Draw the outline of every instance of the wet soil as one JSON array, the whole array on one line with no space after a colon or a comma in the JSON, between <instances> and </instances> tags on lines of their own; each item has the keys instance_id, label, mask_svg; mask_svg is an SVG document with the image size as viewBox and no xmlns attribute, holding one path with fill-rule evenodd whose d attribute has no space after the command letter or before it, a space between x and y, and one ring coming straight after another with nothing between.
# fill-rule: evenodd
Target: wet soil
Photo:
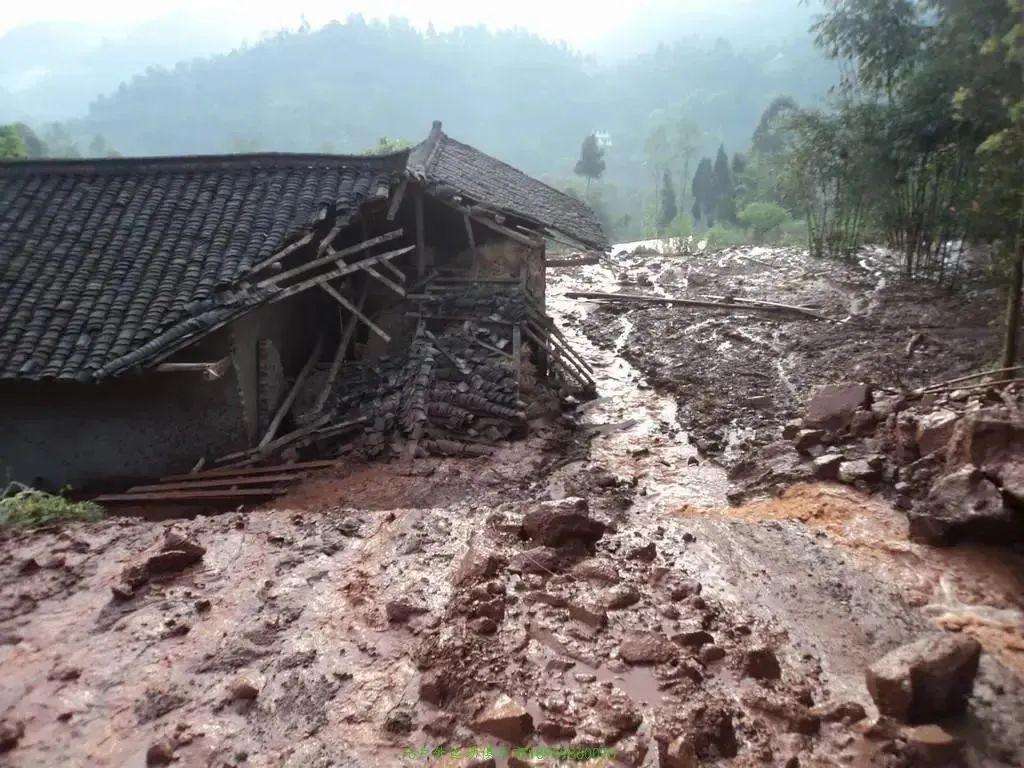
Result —
<instances>
[{"instance_id":1,"label":"wet soil","mask_svg":"<svg viewBox=\"0 0 1024 768\"><path fill-rule=\"evenodd\" d=\"M11 765L196 765L383 766L425 764L413 751L501 744L480 722L503 695L511 699L506 746L604 746L615 750L617 765L667 765L672 745L683 739L701 765L907 766L898 742L869 727L876 714L863 683L864 668L883 653L936 627L975 634L986 649L968 716L945 725L968 740L970 765L1016 765L1024 761L1021 564L1002 551L963 548L936 550L908 543L903 518L880 500L832 485L797 485L775 500L729 508L725 469L690 442L692 403L667 383L673 377L638 362L681 354L668 334L635 340L642 313L611 314L564 298L566 290L604 289L618 277L601 265L557 272L549 284L550 310L594 369L599 397L532 425L530 436L488 458L358 464L312 477L271 506L159 524L128 518L6 536L0 549L0 721L23 726L21 738L0 759ZM524 513L569 497L583 497L589 516L608 527L596 544L546 548L522 538ZM123 600L110 590L170 526L207 549L199 563L152 577ZM869 716L858 723L831 716L835 704L863 705ZM449 755L429 764L468 765L471 759ZM557 765L551 756L531 764Z\"/></svg>"}]
</instances>

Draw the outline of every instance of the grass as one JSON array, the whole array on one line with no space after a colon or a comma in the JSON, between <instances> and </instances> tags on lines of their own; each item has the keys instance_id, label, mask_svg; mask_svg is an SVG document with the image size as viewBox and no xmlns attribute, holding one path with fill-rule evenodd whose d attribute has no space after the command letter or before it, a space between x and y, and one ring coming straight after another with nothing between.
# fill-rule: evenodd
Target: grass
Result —
<instances>
[{"instance_id":1,"label":"grass","mask_svg":"<svg viewBox=\"0 0 1024 768\"><path fill-rule=\"evenodd\" d=\"M105 516L105 512L100 505L90 502L73 502L60 495L55 495L33 489L25 489L0 500L0 527L34 528L58 523L80 521L95 521Z\"/></svg>"}]
</instances>

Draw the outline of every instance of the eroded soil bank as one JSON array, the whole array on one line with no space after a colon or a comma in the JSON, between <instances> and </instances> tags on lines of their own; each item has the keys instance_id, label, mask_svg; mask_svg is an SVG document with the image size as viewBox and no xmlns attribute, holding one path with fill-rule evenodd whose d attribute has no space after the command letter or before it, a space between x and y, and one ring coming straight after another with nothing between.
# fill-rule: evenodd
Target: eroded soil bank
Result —
<instances>
[{"instance_id":1,"label":"eroded soil bank","mask_svg":"<svg viewBox=\"0 0 1024 768\"><path fill-rule=\"evenodd\" d=\"M730 507L725 469L691 443L686 430L706 441L718 407L747 413L746 399L811 384L783 366L771 388L741 385L704 394L713 410L695 410L693 393L673 387L689 365L728 354L691 326L729 322L660 309L615 314L561 298L568 289L607 290L619 275L600 265L558 272L549 289L550 308L594 369L600 396L543 424L493 457L367 464L315 475L271 507L156 524L127 518L5 537L0 558L0 712L5 762L14 765L392 766L428 763L419 750L460 747L591 746L614 749L613 765L923 766L920 739L878 716L864 683L864 668L895 647L938 627L976 636L985 648L968 712L944 725L968 744L964 759L971 765L1017 765L1024 761L1021 564L1007 549L932 548L907 541L905 518L884 501L834 484L800 484L774 499ZM795 402L721 426L722 437L796 410ZM485 758L447 753L431 765L488 765ZM521 765L520 758L498 755L497 764ZM759 331L778 344L776 324ZM532 762L557 765L550 753ZM710 260L699 270L718 275ZM821 340L821 356L835 353Z\"/></svg>"}]
</instances>

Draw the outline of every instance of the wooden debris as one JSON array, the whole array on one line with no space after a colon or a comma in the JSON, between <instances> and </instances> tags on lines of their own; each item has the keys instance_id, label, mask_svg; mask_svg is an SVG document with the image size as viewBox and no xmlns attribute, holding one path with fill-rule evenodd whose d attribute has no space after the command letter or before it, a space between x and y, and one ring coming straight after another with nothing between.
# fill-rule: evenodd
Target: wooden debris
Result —
<instances>
[{"instance_id":1,"label":"wooden debris","mask_svg":"<svg viewBox=\"0 0 1024 768\"><path fill-rule=\"evenodd\" d=\"M1004 374L1019 370L1024 370L1024 365L1018 365L1009 367L1001 368L967 375L930 385L916 391L920 394L927 393L940 389L945 388L957 383L978 379L991 375Z\"/></svg>"},{"instance_id":2,"label":"wooden debris","mask_svg":"<svg viewBox=\"0 0 1024 768\"><path fill-rule=\"evenodd\" d=\"M163 492L111 494L96 497L93 501L103 504L120 503L180 503L184 504L195 503L236 503L242 501L264 500L282 495L286 490L275 488L260 489L167 491Z\"/></svg>"},{"instance_id":3,"label":"wooden debris","mask_svg":"<svg viewBox=\"0 0 1024 768\"><path fill-rule=\"evenodd\" d=\"M380 244L399 238L403 235L403 230L399 228L388 233L367 240L339 251L331 251L328 255L317 258L279 274L269 277L256 284L258 288L277 285L286 280L307 272L333 263L343 259L347 256L360 252Z\"/></svg>"},{"instance_id":4,"label":"wooden debris","mask_svg":"<svg viewBox=\"0 0 1024 768\"><path fill-rule=\"evenodd\" d=\"M593 255L583 256L584 257L561 259L550 259L545 261L545 267L549 268L570 267L594 265L600 263L600 259Z\"/></svg>"},{"instance_id":5,"label":"wooden debris","mask_svg":"<svg viewBox=\"0 0 1024 768\"><path fill-rule=\"evenodd\" d=\"M386 342L390 343L391 337L358 308L326 282L324 282L319 285L324 291L355 316L363 322Z\"/></svg>"},{"instance_id":6,"label":"wooden debris","mask_svg":"<svg viewBox=\"0 0 1024 768\"><path fill-rule=\"evenodd\" d=\"M789 312L822 320L828 320L826 316L815 313L800 307L763 303L728 303L633 294L619 294L592 292L569 292L565 294L567 298L642 304L657 304L730 310L732 312Z\"/></svg>"},{"instance_id":7,"label":"wooden debris","mask_svg":"<svg viewBox=\"0 0 1024 768\"><path fill-rule=\"evenodd\" d=\"M185 480L193 480L207 478L252 476L253 475L301 472L330 468L338 465L338 460L317 460L319 461L296 462L237 470L225 468L206 470L194 473L171 475L160 479L161 482L171 482Z\"/></svg>"},{"instance_id":8,"label":"wooden debris","mask_svg":"<svg viewBox=\"0 0 1024 768\"><path fill-rule=\"evenodd\" d=\"M262 448L268 445L276 433L281 423L290 410L302 386L318 360L323 346L323 335L321 334L318 338L311 353L288 393L276 412L269 426L256 448ZM224 457L224 460L231 460L234 456ZM245 455L246 451L240 455Z\"/></svg>"}]
</instances>

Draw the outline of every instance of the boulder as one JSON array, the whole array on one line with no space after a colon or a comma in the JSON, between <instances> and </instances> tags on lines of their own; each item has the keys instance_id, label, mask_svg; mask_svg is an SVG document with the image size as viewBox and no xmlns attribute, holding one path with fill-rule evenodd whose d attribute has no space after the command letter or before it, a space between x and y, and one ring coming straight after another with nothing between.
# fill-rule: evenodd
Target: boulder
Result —
<instances>
[{"instance_id":1,"label":"boulder","mask_svg":"<svg viewBox=\"0 0 1024 768\"><path fill-rule=\"evenodd\" d=\"M666 662L676 655L676 649L673 643L665 635L655 632L637 632L622 642L619 648L619 654L622 660L630 664L640 665L655 664Z\"/></svg>"},{"instance_id":2,"label":"boulder","mask_svg":"<svg viewBox=\"0 0 1024 768\"><path fill-rule=\"evenodd\" d=\"M1024 422L1005 419L984 411L963 417L957 424L947 449L947 467L954 468L967 464L973 464L987 473L994 473L1001 464L1019 459L1021 448L1024 444Z\"/></svg>"},{"instance_id":3,"label":"boulder","mask_svg":"<svg viewBox=\"0 0 1024 768\"><path fill-rule=\"evenodd\" d=\"M586 499L570 497L562 500L541 502L526 513L522 525L522 530L525 537L541 545L556 547L571 543L578 542L588 545L594 544L605 532L605 525L589 516L588 505Z\"/></svg>"},{"instance_id":4,"label":"boulder","mask_svg":"<svg viewBox=\"0 0 1024 768\"><path fill-rule=\"evenodd\" d=\"M974 465L966 465L937 481L932 487L927 498L909 514L909 535L912 540L935 545L949 545L965 539L1003 543L1021 539L1023 526L1020 513L1006 506L999 488Z\"/></svg>"},{"instance_id":5,"label":"boulder","mask_svg":"<svg viewBox=\"0 0 1024 768\"><path fill-rule=\"evenodd\" d=\"M818 389L807 404L804 420L804 427L810 429L822 429L834 432L850 428L854 414L858 409L870 406L870 388L864 384L845 383L847 384L828 385Z\"/></svg>"},{"instance_id":6,"label":"boulder","mask_svg":"<svg viewBox=\"0 0 1024 768\"><path fill-rule=\"evenodd\" d=\"M794 446L796 450L803 454L812 454L816 449L820 449L825 436L825 431L818 429L803 429L797 433L794 439Z\"/></svg>"},{"instance_id":7,"label":"boulder","mask_svg":"<svg viewBox=\"0 0 1024 768\"><path fill-rule=\"evenodd\" d=\"M447 676L443 670L439 669L431 669L422 673L419 684L419 693L420 699L438 707L444 700L448 693L448 685Z\"/></svg>"},{"instance_id":8,"label":"boulder","mask_svg":"<svg viewBox=\"0 0 1024 768\"><path fill-rule=\"evenodd\" d=\"M148 556L146 560L146 569L150 575L155 575L178 572L189 566L201 561L206 552L205 548L190 540L175 529L171 528L166 530L158 551Z\"/></svg>"},{"instance_id":9,"label":"boulder","mask_svg":"<svg viewBox=\"0 0 1024 768\"><path fill-rule=\"evenodd\" d=\"M859 481L869 483L877 481L881 476L880 470L870 462L864 459L857 459L859 460L844 461L839 464L838 471L838 477L841 482L848 484L853 484Z\"/></svg>"},{"instance_id":10,"label":"boulder","mask_svg":"<svg viewBox=\"0 0 1024 768\"><path fill-rule=\"evenodd\" d=\"M534 725L532 717L522 705L505 695L501 695L479 716L472 722L471 727L474 731L491 735L516 745L521 745L526 736L532 733Z\"/></svg>"},{"instance_id":11,"label":"boulder","mask_svg":"<svg viewBox=\"0 0 1024 768\"><path fill-rule=\"evenodd\" d=\"M929 413L921 417L917 422L915 440L920 456L925 456L945 448L953 435L959 417L956 412L946 409L941 409Z\"/></svg>"},{"instance_id":12,"label":"boulder","mask_svg":"<svg viewBox=\"0 0 1024 768\"><path fill-rule=\"evenodd\" d=\"M593 604L590 600L578 599L569 603L568 608L570 617L595 629L600 629L608 625L608 618L606 610L600 606Z\"/></svg>"},{"instance_id":13,"label":"boulder","mask_svg":"<svg viewBox=\"0 0 1024 768\"><path fill-rule=\"evenodd\" d=\"M836 480L839 475L839 468L843 461L843 456L840 454L830 453L815 458L812 462L813 472L815 477L822 480Z\"/></svg>"},{"instance_id":14,"label":"boulder","mask_svg":"<svg viewBox=\"0 0 1024 768\"><path fill-rule=\"evenodd\" d=\"M513 572L546 576L563 571L572 563L572 559L564 549L545 546L538 546L518 553L513 556L509 564L509 569Z\"/></svg>"},{"instance_id":15,"label":"boulder","mask_svg":"<svg viewBox=\"0 0 1024 768\"><path fill-rule=\"evenodd\" d=\"M962 712L970 695L978 668L981 647L977 640L967 636L936 632L894 650L869 667L866 673L867 688L881 714L912 724L930 722Z\"/></svg>"},{"instance_id":16,"label":"boulder","mask_svg":"<svg viewBox=\"0 0 1024 768\"><path fill-rule=\"evenodd\" d=\"M453 581L456 586L460 586L477 582L495 576L504 561L494 552L471 540L469 545L454 574Z\"/></svg>"}]
</instances>

